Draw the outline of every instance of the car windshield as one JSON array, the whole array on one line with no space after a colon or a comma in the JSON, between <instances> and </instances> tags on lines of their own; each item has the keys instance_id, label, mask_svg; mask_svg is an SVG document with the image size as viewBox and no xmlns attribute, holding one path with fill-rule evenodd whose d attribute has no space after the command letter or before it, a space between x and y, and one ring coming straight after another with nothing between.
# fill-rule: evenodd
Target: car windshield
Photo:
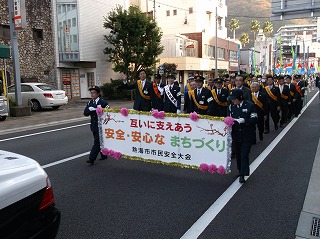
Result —
<instances>
[{"instance_id":1,"label":"car windshield","mask_svg":"<svg viewBox=\"0 0 320 239\"><path fill-rule=\"evenodd\" d=\"M36 85L37 87L44 91L49 91L56 90L58 89L54 86L45 84L40 84L42 85Z\"/></svg>"}]
</instances>

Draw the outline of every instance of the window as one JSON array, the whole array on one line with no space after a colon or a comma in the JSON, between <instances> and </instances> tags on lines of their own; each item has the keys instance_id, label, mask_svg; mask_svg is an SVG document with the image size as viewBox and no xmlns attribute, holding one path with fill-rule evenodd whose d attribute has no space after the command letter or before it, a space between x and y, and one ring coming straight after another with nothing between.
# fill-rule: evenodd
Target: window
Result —
<instances>
[{"instance_id":1,"label":"window","mask_svg":"<svg viewBox=\"0 0 320 239\"><path fill-rule=\"evenodd\" d=\"M189 14L193 14L193 7L190 7L189 10Z\"/></svg>"},{"instance_id":2,"label":"window","mask_svg":"<svg viewBox=\"0 0 320 239\"><path fill-rule=\"evenodd\" d=\"M177 10L173 10L173 15L177 15Z\"/></svg>"},{"instance_id":3,"label":"window","mask_svg":"<svg viewBox=\"0 0 320 239\"><path fill-rule=\"evenodd\" d=\"M10 39L10 26L8 25L1 25L0 23L0 39Z\"/></svg>"},{"instance_id":4,"label":"window","mask_svg":"<svg viewBox=\"0 0 320 239\"><path fill-rule=\"evenodd\" d=\"M40 84L35 86L37 86L37 87L44 91L49 91L56 90L58 89L54 86L46 84Z\"/></svg>"},{"instance_id":5,"label":"window","mask_svg":"<svg viewBox=\"0 0 320 239\"><path fill-rule=\"evenodd\" d=\"M230 50L229 53L229 59L232 61L238 61L238 53L239 52Z\"/></svg>"},{"instance_id":6,"label":"window","mask_svg":"<svg viewBox=\"0 0 320 239\"><path fill-rule=\"evenodd\" d=\"M58 5L58 14L61 14L61 5Z\"/></svg>"},{"instance_id":7,"label":"window","mask_svg":"<svg viewBox=\"0 0 320 239\"><path fill-rule=\"evenodd\" d=\"M28 85L21 85L21 92L33 92L34 91L32 87Z\"/></svg>"},{"instance_id":8,"label":"window","mask_svg":"<svg viewBox=\"0 0 320 239\"><path fill-rule=\"evenodd\" d=\"M37 42L41 41L42 39L43 41L43 29L33 29L33 39Z\"/></svg>"},{"instance_id":9,"label":"window","mask_svg":"<svg viewBox=\"0 0 320 239\"><path fill-rule=\"evenodd\" d=\"M70 29L71 25L71 19L69 19L68 22L68 26Z\"/></svg>"},{"instance_id":10,"label":"window","mask_svg":"<svg viewBox=\"0 0 320 239\"><path fill-rule=\"evenodd\" d=\"M73 43L77 43L78 42L77 37L77 35L73 35Z\"/></svg>"},{"instance_id":11,"label":"window","mask_svg":"<svg viewBox=\"0 0 320 239\"><path fill-rule=\"evenodd\" d=\"M225 59L225 49L223 48L218 48L217 51L218 49L217 54L217 58L220 59Z\"/></svg>"},{"instance_id":12,"label":"window","mask_svg":"<svg viewBox=\"0 0 320 239\"><path fill-rule=\"evenodd\" d=\"M64 5L65 4L61 5L62 11L62 13L65 13L66 12L66 8L65 10L66 6Z\"/></svg>"},{"instance_id":13,"label":"window","mask_svg":"<svg viewBox=\"0 0 320 239\"><path fill-rule=\"evenodd\" d=\"M168 9L166 12L166 16L170 16L170 11Z\"/></svg>"}]
</instances>

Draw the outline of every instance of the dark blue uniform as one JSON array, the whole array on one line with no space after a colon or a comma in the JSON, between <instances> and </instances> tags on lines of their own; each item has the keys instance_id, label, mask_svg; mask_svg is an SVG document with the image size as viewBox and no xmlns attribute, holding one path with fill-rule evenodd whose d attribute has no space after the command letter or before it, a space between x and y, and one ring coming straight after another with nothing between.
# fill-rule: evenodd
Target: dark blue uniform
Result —
<instances>
[{"instance_id":1,"label":"dark blue uniform","mask_svg":"<svg viewBox=\"0 0 320 239\"><path fill-rule=\"evenodd\" d=\"M232 136L236 159L237 161L237 166L240 175L247 176L249 175L249 155L251 147L255 140L255 125L258 119L254 104L248 101L244 100L239 106L237 105L231 104L228 109L228 115L235 119L243 118L246 121L243 123L239 123L235 121L232 127Z\"/></svg>"},{"instance_id":2,"label":"dark blue uniform","mask_svg":"<svg viewBox=\"0 0 320 239\"><path fill-rule=\"evenodd\" d=\"M149 81L145 80L145 83L142 90L142 94L147 97L150 97L150 100L146 99L142 96L141 95L138 87L138 83L136 82L132 84L126 84L124 85L128 88L126 89L135 89L135 99L133 107L134 110L143 111L150 111L151 109L151 92L153 91L152 87L152 83Z\"/></svg>"},{"instance_id":3,"label":"dark blue uniform","mask_svg":"<svg viewBox=\"0 0 320 239\"><path fill-rule=\"evenodd\" d=\"M221 88L220 91L220 93L218 93L218 89L212 89L216 92L219 103L216 101L214 97L213 96L213 101L211 106L212 108L210 111L209 109L210 115L220 117L226 117L227 115L227 108L229 91L225 88ZM226 105L221 105L221 103L224 104Z\"/></svg>"},{"instance_id":4,"label":"dark blue uniform","mask_svg":"<svg viewBox=\"0 0 320 239\"><path fill-rule=\"evenodd\" d=\"M274 123L274 126L276 130L278 129L278 125L280 118L279 112L277 108L278 107L280 106L280 92L279 88L273 85L272 84L272 88L270 90L272 93L276 98L277 99L273 99L267 92L266 88L267 86L264 88L262 92L267 95L267 99L269 107L268 108L269 112L268 112L266 121L265 122L265 128L266 132L264 133L269 133L270 127L269 120L269 116L271 113L271 117Z\"/></svg>"},{"instance_id":5,"label":"dark blue uniform","mask_svg":"<svg viewBox=\"0 0 320 239\"><path fill-rule=\"evenodd\" d=\"M91 118L90 128L93 134L94 138L94 144L92 147L91 152L90 150L89 160L93 162L97 157L100 151L100 141L99 136L98 117L96 111L91 111L90 112L89 107L92 107L97 108L98 105L101 105L102 108L104 108L108 106L108 102L101 98L100 97L97 104L95 100L90 100L84 110L84 115L86 116L90 116ZM101 158L103 158L107 157L101 154Z\"/></svg>"},{"instance_id":6,"label":"dark blue uniform","mask_svg":"<svg viewBox=\"0 0 320 239\"><path fill-rule=\"evenodd\" d=\"M206 115L210 114L209 115L213 114L209 111L212 110L213 98L211 92L211 91L206 88L203 87L200 94L197 94L198 89L196 88L194 91L195 98L197 102L199 105L200 106L208 107L207 110L202 109L197 106L197 105L192 98L192 100L190 106L190 110L191 112L195 112L199 114Z\"/></svg>"},{"instance_id":7,"label":"dark blue uniform","mask_svg":"<svg viewBox=\"0 0 320 239\"><path fill-rule=\"evenodd\" d=\"M180 88L178 85L174 84L170 86L168 84L164 89L164 99L163 97L164 104L163 108L165 112L176 113L178 112L176 111L181 109L181 95ZM169 90L172 96L177 103L177 106L171 102L169 95L166 92L166 88L169 88Z\"/></svg>"},{"instance_id":8,"label":"dark blue uniform","mask_svg":"<svg viewBox=\"0 0 320 239\"><path fill-rule=\"evenodd\" d=\"M163 88L166 86L162 83L159 84L153 83L152 86L151 98L152 104L152 108L155 109L160 110L158 111L163 111L163 107L164 101L163 103L164 94L161 95L159 90L158 87ZM156 87L156 91L157 89L159 92L160 95L158 96L156 93L154 88Z\"/></svg>"}]
</instances>

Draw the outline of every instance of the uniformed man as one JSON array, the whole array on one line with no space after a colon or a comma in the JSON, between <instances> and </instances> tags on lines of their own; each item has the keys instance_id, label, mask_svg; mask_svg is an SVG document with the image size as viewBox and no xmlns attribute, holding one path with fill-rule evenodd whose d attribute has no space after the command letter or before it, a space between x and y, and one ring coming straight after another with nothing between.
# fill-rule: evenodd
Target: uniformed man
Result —
<instances>
[{"instance_id":1,"label":"uniformed man","mask_svg":"<svg viewBox=\"0 0 320 239\"><path fill-rule=\"evenodd\" d=\"M257 127L260 141L263 141L264 125L264 123L267 117L268 111L268 109L267 96L263 93L259 91L260 89L260 84L257 82L253 82L251 86L252 90L252 102L254 103L258 117Z\"/></svg>"},{"instance_id":2,"label":"uniformed man","mask_svg":"<svg viewBox=\"0 0 320 239\"><path fill-rule=\"evenodd\" d=\"M90 124L90 128L93 134L94 139L94 143L91 149L90 153L89 158L86 162L91 165L94 165L94 163L100 151L101 156L100 160L106 159L108 157L104 155L103 155L100 150L100 140L99 133L98 120L98 116L96 112L98 106L100 106L103 108L107 108L109 107L107 102L102 98L100 92L101 92L100 87L96 86L89 88L89 90L92 98L88 103L84 110L84 115L86 116L90 116L91 120Z\"/></svg>"},{"instance_id":3,"label":"uniformed man","mask_svg":"<svg viewBox=\"0 0 320 239\"><path fill-rule=\"evenodd\" d=\"M194 96L194 90L196 87L196 82L194 81L192 81L189 83L190 87L191 90L188 90L186 96L184 98L184 112L187 113L192 113L191 108L191 104L194 97L193 94Z\"/></svg>"},{"instance_id":4,"label":"uniformed man","mask_svg":"<svg viewBox=\"0 0 320 239\"><path fill-rule=\"evenodd\" d=\"M151 92L152 108L161 111L163 110L163 104L164 86L165 86L161 81L162 76L159 74L154 74L154 81L152 85L153 91Z\"/></svg>"},{"instance_id":5,"label":"uniformed man","mask_svg":"<svg viewBox=\"0 0 320 239\"><path fill-rule=\"evenodd\" d=\"M294 104L295 117L299 117L298 116L301 112L303 104L304 97L305 91L305 86L304 82L301 81L301 75L295 75L294 78L295 81L293 83L298 94L297 95L298 97L296 99L295 106Z\"/></svg>"},{"instance_id":6,"label":"uniformed man","mask_svg":"<svg viewBox=\"0 0 320 239\"><path fill-rule=\"evenodd\" d=\"M167 78L168 83L164 88L164 97L163 102L164 100L164 105L163 107L165 112L175 113L180 114L181 112L181 96L180 87L174 83L174 82L176 78L174 75L168 75Z\"/></svg>"},{"instance_id":7,"label":"uniformed man","mask_svg":"<svg viewBox=\"0 0 320 239\"><path fill-rule=\"evenodd\" d=\"M210 90L209 90L204 87L203 88L204 81L204 77L200 75L199 75L195 77L196 87L192 96L191 107L191 112L195 112L199 114L207 115L211 113L209 109L212 109L213 98Z\"/></svg>"},{"instance_id":8,"label":"uniformed man","mask_svg":"<svg viewBox=\"0 0 320 239\"><path fill-rule=\"evenodd\" d=\"M150 111L151 109L151 93L153 89L152 88L152 83L145 78L147 78L146 71L142 69L139 72L139 80L138 80L132 84L128 84L127 80L127 76L123 73L122 74L121 73L124 84L127 89L135 89L135 99L133 107L134 110L143 111Z\"/></svg>"},{"instance_id":9,"label":"uniformed man","mask_svg":"<svg viewBox=\"0 0 320 239\"><path fill-rule=\"evenodd\" d=\"M238 75L237 77L236 75L235 84L236 88L241 89L243 91L243 95L244 99L249 100L247 101L251 101L251 93L250 89L244 86L244 76L240 75Z\"/></svg>"},{"instance_id":10,"label":"uniformed man","mask_svg":"<svg viewBox=\"0 0 320 239\"><path fill-rule=\"evenodd\" d=\"M222 87L224 82L224 80L220 78L216 78L214 81L214 89L212 90L211 91L213 98L213 103L209 106L213 108L208 110L210 111L210 115L220 117L226 117L227 115L228 98L229 92L227 89Z\"/></svg>"},{"instance_id":11,"label":"uniformed man","mask_svg":"<svg viewBox=\"0 0 320 239\"><path fill-rule=\"evenodd\" d=\"M288 105L288 112L287 119L289 122L294 114L294 105L296 100L298 96L297 95L298 93L295 88L294 84L292 82L292 77L290 75L286 75L288 76L285 76L285 84L289 87L290 93L290 101Z\"/></svg>"},{"instance_id":12,"label":"uniformed man","mask_svg":"<svg viewBox=\"0 0 320 239\"><path fill-rule=\"evenodd\" d=\"M208 80L208 85L207 83L206 88L210 90L210 91L214 89L214 79L210 77Z\"/></svg>"},{"instance_id":13,"label":"uniformed man","mask_svg":"<svg viewBox=\"0 0 320 239\"><path fill-rule=\"evenodd\" d=\"M267 75L267 87L266 85L262 92L266 94L267 95L268 105L269 105L268 110L269 111L265 123L265 134L268 134L270 131L269 116L271 113L271 117L274 123L274 126L275 130L278 130L278 125L280 117L279 115L280 109L280 93L279 88L274 85L273 76L271 75Z\"/></svg>"},{"instance_id":14,"label":"uniformed man","mask_svg":"<svg viewBox=\"0 0 320 239\"><path fill-rule=\"evenodd\" d=\"M229 99L233 102L228 108L228 115L234 118L235 123L232 127L232 143L234 146L237 163L237 168L239 172L239 182L244 184L245 180L245 176L249 176L250 172L249 167L249 155L251 147L254 142L255 138L255 124L257 123L258 117L255 109L254 104L244 99L242 89L236 88L229 93Z\"/></svg>"},{"instance_id":15,"label":"uniformed man","mask_svg":"<svg viewBox=\"0 0 320 239\"><path fill-rule=\"evenodd\" d=\"M289 86L288 86L283 83L285 83L284 76L280 75L278 79L278 85L280 93L280 106L281 114L280 123L280 127L284 126L282 125L288 122L288 105L291 104L291 99L290 90Z\"/></svg>"},{"instance_id":16,"label":"uniformed man","mask_svg":"<svg viewBox=\"0 0 320 239\"><path fill-rule=\"evenodd\" d=\"M188 96L188 91L193 90L195 89L191 89L190 84L192 82L194 82L194 76L192 75L188 77L187 83L185 87L184 88L184 98L185 100Z\"/></svg>"}]
</instances>

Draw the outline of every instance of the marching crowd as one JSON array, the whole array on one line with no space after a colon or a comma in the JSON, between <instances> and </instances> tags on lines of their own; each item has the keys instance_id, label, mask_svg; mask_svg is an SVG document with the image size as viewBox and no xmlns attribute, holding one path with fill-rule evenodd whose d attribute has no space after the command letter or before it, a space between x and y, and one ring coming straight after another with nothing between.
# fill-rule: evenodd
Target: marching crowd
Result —
<instances>
[{"instance_id":1,"label":"marching crowd","mask_svg":"<svg viewBox=\"0 0 320 239\"><path fill-rule=\"evenodd\" d=\"M263 142L264 134L269 134L271 123L275 130L289 122L293 117L297 117L301 113L305 92L308 86L308 82L299 75L292 76L288 75L272 76L274 75L256 76L251 75L247 78L242 75L224 75L223 77L214 79L208 78L208 84L204 85L205 78L198 74L189 77L188 82L184 89L184 102L183 109L181 103L182 93L179 84L176 80L175 76L171 74L166 77L166 85L162 81L162 76L158 74L154 75L153 82L147 80L147 76L145 70L140 70L139 75L139 79L133 83L128 83L126 74L121 73L124 85L128 89L135 89L135 98L133 110L144 111L156 110L180 114L181 112L188 113L196 112L197 114L221 117L231 116L234 120L234 124L232 130L232 158L236 158L239 179L240 183L245 183L245 177L249 175L249 156L251 145L256 144L256 131L258 131L259 140ZM320 87L319 79L317 77L317 83ZM86 110L90 112L89 107L89 103Z\"/></svg>"}]
</instances>

